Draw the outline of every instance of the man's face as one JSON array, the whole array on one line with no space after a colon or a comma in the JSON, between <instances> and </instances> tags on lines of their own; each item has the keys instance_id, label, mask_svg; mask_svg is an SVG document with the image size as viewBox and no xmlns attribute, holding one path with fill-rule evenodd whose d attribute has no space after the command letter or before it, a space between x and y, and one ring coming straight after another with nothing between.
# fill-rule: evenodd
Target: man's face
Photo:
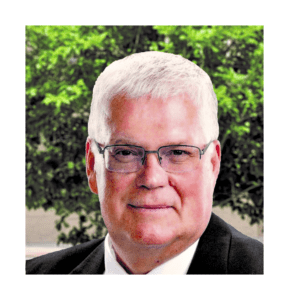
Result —
<instances>
[{"instance_id":1,"label":"man's face","mask_svg":"<svg viewBox=\"0 0 289 300\"><path fill-rule=\"evenodd\" d=\"M214 141L202 157L198 169L190 172L180 173L168 173L161 167L156 153L148 154L143 166L139 171L132 173L120 173L108 171L105 167L102 155L96 153L95 162L95 172L96 180L90 180L90 188L99 195L103 218L111 237L115 241L142 246L168 246L182 241L190 245L200 237L207 226L211 213L213 191L219 170L220 160L220 151L219 142ZM151 99L144 97L137 99L127 99L119 97L111 102L108 109L108 119L103 123L105 135L96 139L102 146L118 144L128 144L141 146L149 151L156 150L161 146L179 144L197 146L202 149L210 140L208 129L205 122L201 121L198 115L198 109L194 106L192 101L184 97L178 97L167 99Z\"/></svg>"}]
</instances>

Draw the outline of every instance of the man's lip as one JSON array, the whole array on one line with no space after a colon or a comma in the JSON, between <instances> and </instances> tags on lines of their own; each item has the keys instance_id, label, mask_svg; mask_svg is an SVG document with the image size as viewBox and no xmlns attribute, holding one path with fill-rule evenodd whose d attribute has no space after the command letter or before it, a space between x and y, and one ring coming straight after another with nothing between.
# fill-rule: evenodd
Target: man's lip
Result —
<instances>
[{"instance_id":1,"label":"man's lip","mask_svg":"<svg viewBox=\"0 0 289 300\"><path fill-rule=\"evenodd\" d=\"M170 208L173 206L167 205L134 205L130 204L127 206L129 206L136 209L163 209Z\"/></svg>"}]
</instances>

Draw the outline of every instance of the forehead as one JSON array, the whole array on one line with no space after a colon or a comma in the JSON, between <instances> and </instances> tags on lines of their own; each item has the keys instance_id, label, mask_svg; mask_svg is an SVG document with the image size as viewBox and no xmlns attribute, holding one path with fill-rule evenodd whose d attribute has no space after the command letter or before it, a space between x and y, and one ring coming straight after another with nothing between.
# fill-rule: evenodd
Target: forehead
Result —
<instances>
[{"instance_id":1,"label":"forehead","mask_svg":"<svg viewBox=\"0 0 289 300\"><path fill-rule=\"evenodd\" d=\"M155 140L155 144L159 143L160 145L172 143L187 143L198 142L204 131L204 124L200 117L201 106L195 104L194 101L185 95L180 95L176 97L162 98L153 98L148 96L144 96L137 99L125 97L115 97L106 107L105 117L99 125L103 127L103 142L107 143L124 142L144 145L152 144Z\"/></svg>"},{"instance_id":2,"label":"forehead","mask_svg":"<svg viewBox=\"0 0 289 300\"><path fill-rule=\"evenodd\" d=\"M149 96L144 96L136 99L125 97L117 97L110 102L107 109L108 120L111 122L122 120L129 126L134 126L129 122L133 122L137 119L150 123L151 122L162 124L169 122L177 121L180 122L188 117L195 120L199 111L199 107L195 105L193 101L183 94L175 97L161 98L153 98Z\"/></svg>"}]
</instances>

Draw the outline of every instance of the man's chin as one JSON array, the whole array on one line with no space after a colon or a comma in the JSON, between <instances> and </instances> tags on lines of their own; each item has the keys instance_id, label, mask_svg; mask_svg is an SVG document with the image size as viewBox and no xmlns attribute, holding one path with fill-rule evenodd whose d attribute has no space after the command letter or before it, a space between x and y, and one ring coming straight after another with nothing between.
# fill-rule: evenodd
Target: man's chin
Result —
<instances>
[{"instance_id":1,"label":"man's chin","mask_svg":"<svg viewBox=\"0 0 289 300\"><path fill-rule=\"evenodd\" d=\"M136 230L130 234L131 241L135 244L143 247L154 248L161 248L169 245L174 242L173 241L177 240L177 237L172 234L172 232L163 232L165 231L159 232L154 232L142 230Z\"/></svg>"}]
</instances>

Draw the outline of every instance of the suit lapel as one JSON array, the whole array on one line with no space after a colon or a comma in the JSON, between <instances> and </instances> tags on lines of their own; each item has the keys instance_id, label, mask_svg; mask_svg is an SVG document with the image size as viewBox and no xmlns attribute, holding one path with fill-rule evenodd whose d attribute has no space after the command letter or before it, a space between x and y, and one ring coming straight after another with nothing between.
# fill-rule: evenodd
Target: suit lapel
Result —
<instances>
[{"instance_id":1,"label":"suit lapel","mask_svg":"<svg viewBox=\"0 0 289 300\"><path fill-rule=\"evenodd\" d=\"M74 268L70 274L103 274L105 269L104 264L104 241L103 241L93 250L89 256L85 259L75 268Z\"/></svg>"},{"instance_id":2,"label":"suit lapel","mask_svg":"<svg viewBox=\"0 0 289 300\"><path fill-rule=\"evenodd\" d=\"M210 221L205 231L201 237L193 259L187 274L227 274L227 266L229 250L230 247L231 235L227 228L224 225L222 220L214 214L212 213Z\"/></svg>"}]
</instances>

